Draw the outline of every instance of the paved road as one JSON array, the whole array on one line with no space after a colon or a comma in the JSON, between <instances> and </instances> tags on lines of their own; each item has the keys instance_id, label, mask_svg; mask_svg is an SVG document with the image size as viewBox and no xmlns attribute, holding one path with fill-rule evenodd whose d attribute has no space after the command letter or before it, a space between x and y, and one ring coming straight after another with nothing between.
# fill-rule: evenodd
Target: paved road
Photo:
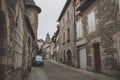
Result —
<instances>
[{"instance_id":1,"label":"paved road","mask_svg":"<svg viewBox=\"0 0 120 80\"><path fill-rule=\"evenodd\" d=\"M43 67L33 67L31 72L27 80L49 80L45 73L43 69Z\"/></svg>"},{"instance_id":2,"label":"paved road","mask_svg":"<svg viewBox=\"0 0 120 80\"><path fill-rule=\"evenodd\" d=\"M45 63L44 70L49 78L51 80L94 80L89 77L85 75L84 75L81 73L68 68L58 65L57 65L52 62L48 61Z\"/></svg>"},{"instance_id":3,"label":"paved road","mask_svg":"<svg viewBox=\"0 0 120 80\"><path fill-rule=\"evenodd\" d=\"M72 69L71 68L57 63L49 61L45 61L44 66L45 67L36 67L32 68L32 70L30 74L30 78L29 76L28 80L116 80L118 79L114 79L106 76L98 75L97 74L97 77L95 73L91 74L93 73L87 74L86 75L85 71L79 71ZM120 80L119 78L118 80Z\"/></svg>"}]
</instances>

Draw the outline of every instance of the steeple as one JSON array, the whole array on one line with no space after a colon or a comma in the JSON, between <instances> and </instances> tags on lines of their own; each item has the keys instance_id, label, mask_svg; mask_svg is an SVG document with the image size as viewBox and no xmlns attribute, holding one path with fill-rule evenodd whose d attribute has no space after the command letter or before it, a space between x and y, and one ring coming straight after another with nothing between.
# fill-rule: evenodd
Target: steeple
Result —
<instances>
[{"instance_id":1,"label":"steeple","mask_svg":"<svg viewBox=\"0 0 120 80\"><path fill-rule=\"evenodd\" d=\"M50 43L50 37L49 33L47 33L46 38L46 42L49 43Z\"/></svg>"}]
</instances>

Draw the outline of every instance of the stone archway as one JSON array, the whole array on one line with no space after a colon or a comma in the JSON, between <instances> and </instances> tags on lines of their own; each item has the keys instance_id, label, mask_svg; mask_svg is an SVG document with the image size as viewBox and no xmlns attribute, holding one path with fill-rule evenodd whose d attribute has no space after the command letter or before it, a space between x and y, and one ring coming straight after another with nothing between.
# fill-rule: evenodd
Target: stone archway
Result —
<instances>
[{"instance_id":1,"label":"stone archway","mask_svg":"<svg viewBox=\"0 0 120 80\"><path fill-rule=\"evenodd\" d=\"M69 49L67 52L67 64L71 64L72 62L72 53Z\"/></svg>"},{"instance_id":2,"label":"stone archway","mask_svg":"<svg viewBox=\"0 0 120 80\"><path fill-rule=\"evenodd\" d=\"M5 62L7 59L7 58L6 55L7 57L6 53L7 55L8 50L8 46L6 45L7 43L6 39L7 41L7 33L6 22L4 13L1 11L0 12L0 33L1 31L0 36L0 80L4 80L5 78L4 74L5 76L5 71L7 67L7 63Z\"/></svg>"}]
</instances>

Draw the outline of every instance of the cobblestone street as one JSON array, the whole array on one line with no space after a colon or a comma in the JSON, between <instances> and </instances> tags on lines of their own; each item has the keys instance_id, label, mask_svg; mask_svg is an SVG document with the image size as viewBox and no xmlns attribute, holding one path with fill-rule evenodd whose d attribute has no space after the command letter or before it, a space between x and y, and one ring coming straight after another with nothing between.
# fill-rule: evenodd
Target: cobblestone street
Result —
<instances>
[{"instance_id":1,"label":"cobblestone street","mask_svg":"<svg viewBox=\"0 0 120 80\"><path fill-rule=\"evenodd\" d=\"M28 79L26 80L118 80L120 79L111 78L113 77L108 77L103 75L92 73L82 71L74 69L74 68L69 67L65 65L59 64L55 62L49 61L45 61L44 67L36 67L32 68L32 70Z\"/></svg>"},{"instance_id":2,"label":"cobblestone street","mask_svg":"<svg viewBox=\"0 0 120 80\"><path fill-rule=\"evenodd\" d=\"M44 71L42 67L36 67L32 68L32 70L28 79L26 80L49 80Z\"/></svg>"}]
</instances>

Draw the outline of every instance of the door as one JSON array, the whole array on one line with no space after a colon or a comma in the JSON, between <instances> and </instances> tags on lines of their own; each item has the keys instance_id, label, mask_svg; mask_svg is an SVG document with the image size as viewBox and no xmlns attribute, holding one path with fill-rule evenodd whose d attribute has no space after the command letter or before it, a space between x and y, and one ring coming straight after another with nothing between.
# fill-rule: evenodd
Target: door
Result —
<instances>
[{"instance_id":1,"label":"door","mask_svg":"<svg viewBox=\"0 0 120 80\"><path fill-rule=\"evenodd\" d=\"M87 64L86 57L86 48L81 48L79 51L79 56L80 60L79 58L80 62L79 60L80 64L80 68L86 69L86 62Z\"/></svg>"},{"instance_id":2,"label":"door","mask_svg":"<svg viewBox=\"0 0 120 80\"><path fill-rule=\"evenodd\" d=\"M96 72L101 72L101 62L100 53L100 49L99 45L100 47L99 43L95 43L94 45L93 43L94 53L94 61L95 65L94 63L95 69Z\"/></svg>"},{"instance_id":3,"label":"door","mask_svg":"<svg viewBox=\"0 0 120 80\"><path fill-rule=\"evenodd\" d=\"M65 62L65 50L64 52L64 64Z\"/></svg>"}]
</instances>

